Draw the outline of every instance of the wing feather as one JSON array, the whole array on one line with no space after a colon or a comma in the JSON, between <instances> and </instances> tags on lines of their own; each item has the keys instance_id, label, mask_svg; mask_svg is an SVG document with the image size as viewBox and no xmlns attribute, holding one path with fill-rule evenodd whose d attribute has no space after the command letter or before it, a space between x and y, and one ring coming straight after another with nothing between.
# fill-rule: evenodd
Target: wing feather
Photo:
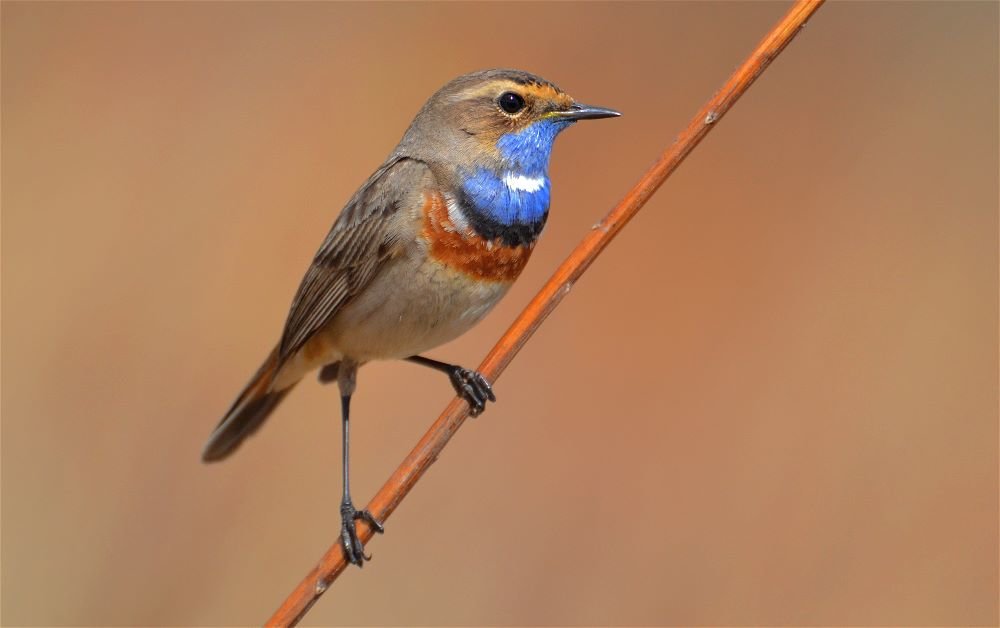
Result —
<instances>
[{"instance_id":1,"label":"wing feather","mask_svg":"<svg viewBox=\"0 0 1000 628\"><path fill-rule=\"evenodd\" d=\"M279 347L279 360L283 361L300 349L316 332L323 328L350 299L366 287L396 248L398 236L390 227L405 198L421 183L427 169L423 163L406 158L391 159L362 186L344 209L317 252L300 285L292 304Z\"/></svg>"}]
</instances>

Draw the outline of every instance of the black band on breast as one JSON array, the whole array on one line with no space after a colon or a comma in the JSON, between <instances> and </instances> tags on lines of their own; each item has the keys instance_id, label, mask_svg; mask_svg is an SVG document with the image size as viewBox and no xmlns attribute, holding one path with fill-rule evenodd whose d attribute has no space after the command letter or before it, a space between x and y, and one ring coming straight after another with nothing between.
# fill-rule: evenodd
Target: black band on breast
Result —
<instances>
[{"instance_id":1,"label":"black band on breast","mask_svg":"<svg viewBox=\"0 0 1000 628\"><path fill-rule=\"evenodd\" d=\"M528 223L518 222L506 224L497 221L485 213L480 211L473 205L464 191L459 190L455 200L470 225L477 235L488 240L500 239L505 246L530 246L535 242L545 226L548 210L539 219Z\"/></svg>"}]
</instances>

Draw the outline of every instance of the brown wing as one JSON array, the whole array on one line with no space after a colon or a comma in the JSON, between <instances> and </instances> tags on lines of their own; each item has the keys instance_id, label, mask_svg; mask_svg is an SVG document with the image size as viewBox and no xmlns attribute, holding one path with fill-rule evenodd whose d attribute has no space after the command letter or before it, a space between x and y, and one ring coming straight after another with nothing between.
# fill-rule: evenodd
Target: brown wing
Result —
<instances>
[{"instance_id":1,"label":"brown wing","mask_svg":"<svg viewBox=\"0 0 1000 628\"><path fill-rule=\"evenodd\" d=\"M396 248L399 235L389 228L395 214L406 200L423 183L426 165L403 157L390 160L371 176L345 207L319 249L294 298L279 347L279 361L283 361L296 352L315 333L327 324L340 308L369 283Z\"/></svg>"}]
</instances>

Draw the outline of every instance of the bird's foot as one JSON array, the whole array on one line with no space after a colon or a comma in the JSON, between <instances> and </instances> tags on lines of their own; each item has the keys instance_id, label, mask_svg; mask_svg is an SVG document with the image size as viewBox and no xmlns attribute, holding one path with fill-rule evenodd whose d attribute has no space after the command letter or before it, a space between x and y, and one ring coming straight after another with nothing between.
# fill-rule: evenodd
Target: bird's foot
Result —
<instances>
[{"instance_id":1,"label":"bird's foot","mask_svg":"<svg viewBox=\"0 0 1000 628\"><path fill-rule=\"evenodd\" d=\"M496 397L491 386L484 376L479 372L455 365L449 372L451 382L457 394L468 402L471 416L475 417L483 413L487 401L496 402Z\"/></svg>"},{"instance_id":2,"label":"bird's foot","mask_svg":"<svg viewBox=\"0 0 1000 628\"><path fill-rule=\"evenodd\" d=\"M355 522L360 519L368 523L375 532L380 534L384 532L384 526L367 510L356 510L352 502L348 501L341 504L341 515L342 519L341 538L347 560L351 563L362 567L365 561L371 560L371 556L365 554L363 544L358 536Z\"/></svg>"}]
</instances>

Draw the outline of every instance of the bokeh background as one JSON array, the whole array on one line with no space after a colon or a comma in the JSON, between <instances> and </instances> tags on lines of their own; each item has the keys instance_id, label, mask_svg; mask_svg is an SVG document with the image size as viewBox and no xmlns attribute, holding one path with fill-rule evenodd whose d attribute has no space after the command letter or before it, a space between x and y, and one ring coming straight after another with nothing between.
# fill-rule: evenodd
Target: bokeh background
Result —
<instances>
[{"instance_id":1,"label":"bokeh background","mask_svg":"<svg viewBox=\"0 0 1000 628\"><path fill-rule=\"evenodd\" d=\"M996 624L998 620L998 390L997 349L998 5L994 3L833 3L826 6L577 286L495 386L501 401L463 430L369 548L375 561L342 577L308 617L307 624ZM478 329L431 355L473 366L573 245L637 178L786 9L786 3L502 4L2 3L2 620L5 625L228 625L261 623L336 537L339 512L339 418L336 392L311 381L296 390L261 433L224 465L203 466L198 452L216 421L275 340L300 276L344 201L390 151L422 102L452 76L478 68L508 65L538 72L584 101L622 109L623 118L579 125L560 138L551 167L555 193L550 224L522 280ZM362 370L353 439L354 491L362 501L373 494L452 395L443 377L405 363L383 363Z\"/></svg>"}]
</instances>

